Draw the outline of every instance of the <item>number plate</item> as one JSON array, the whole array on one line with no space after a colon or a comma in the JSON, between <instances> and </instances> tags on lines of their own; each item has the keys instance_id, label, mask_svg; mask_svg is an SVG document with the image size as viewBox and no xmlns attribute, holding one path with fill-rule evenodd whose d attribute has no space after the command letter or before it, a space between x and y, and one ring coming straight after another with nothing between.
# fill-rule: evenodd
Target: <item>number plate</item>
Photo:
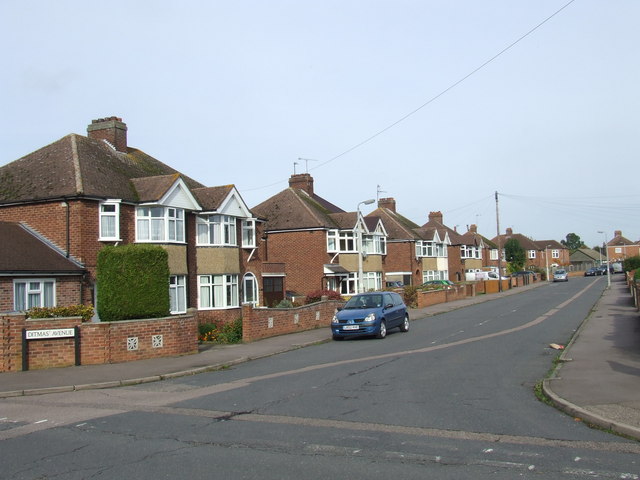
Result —
<instances>
[{"instance_id":1,"label":"number plate","mask_svg":"<svg viewBox=\"0 0 640 480\"><path fill-rule=\"evenodd\" d=\"M357 325L344 325L343 328L343 330L358 330L359 328L359 326Z\"/></svg>"}]
</instances>

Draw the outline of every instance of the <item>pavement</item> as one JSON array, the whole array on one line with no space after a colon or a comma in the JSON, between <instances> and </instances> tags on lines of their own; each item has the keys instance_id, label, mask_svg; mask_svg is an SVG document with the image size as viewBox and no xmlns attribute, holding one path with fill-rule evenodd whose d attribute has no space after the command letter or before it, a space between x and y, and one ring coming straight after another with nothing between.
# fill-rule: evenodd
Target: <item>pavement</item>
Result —
<instances>
[{"instance_id":1,"label":"pavement","mask_svg":"<svg viewBox=\"0 0 640 480\"><path fill-rule=\"evenodd\" d=\"M623 275L613 275L611 284L560 356L559 365L551 377L543 381L543 391L556 407L586 423L640 440L640 314L634 306ZM233 345L202 345L198 354L114 364L77 366L51 369L0 373L0 398L127 386L206 372L332 340L329 327ZM417 319L439 314L544 286L545 282L537 283L494 294L478 296L410 311L410 318Z\"/></svg>"}]
</instances>

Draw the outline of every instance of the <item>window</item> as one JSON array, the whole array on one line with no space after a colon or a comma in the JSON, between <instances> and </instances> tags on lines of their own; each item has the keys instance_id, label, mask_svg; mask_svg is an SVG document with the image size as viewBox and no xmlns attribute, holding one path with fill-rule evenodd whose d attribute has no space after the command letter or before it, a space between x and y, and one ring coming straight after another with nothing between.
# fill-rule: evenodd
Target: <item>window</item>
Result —
<instances>
[{"instance_id":1,"label":"window","mask_svg":"<svg viewBox=\"0 0 640 480\"><path fill-rule=\"evenodd\" d=\"M339 286L341 294L346 295L352 295L357 293L357 285L356 287L357 273L349 273L347 277L342 279Z\"/></svg>"},{"instance_id":2,"label":"window","mask_svg":"<svg viewBox=\"0 0 640 480\"><path fill-rule=\"evenodd\" d=\"M370 254L377 254L386 255L386 237L381 235L363 235L363 252Z\"/></svg>"},{"instance_id":3,"label":"window","mask_svg":"<svg viewBox=\"0 0 640 480\"><path fill-rule=\"evenodd\" d=\"M382 289L382 272L364 272L363 274L362 285L363 291L377 291Z\"/></svg>"},{"instance_id":4,"label":"window","mask_svg":"<svg viewBox=\"0 0 640 480\"><path fill-rule=\"evenodd\" d=\"M120 201L106 201L101 203L100 204L99 227L99 240L120 240L119 225L119 211Z\"/></svg>"},{"instance_id":5,"label":"window","mask_svg":"<svg viewBox=\"0 0 640 480\"><path fill-rule=\"evenodd\" d=\"M232 274L225 274L221 275L202 275L198 277L199 289L199 308L204 309L212 309L233 308L239 306L238 287L238 275Z\"/></svg>"},{"instance_id":6,"label":"window","mask_svg":"<svg viewBox=\"0 0 640 480\"><path fill-rule=\"evenodd\" d=\"M52 307L56 306L55 289L55 280L51 279L34 279L30 280L14 280L14 311L25 311L34 307Z\"/></svg>"},{"instance_id":7,"label":"window","mask_svg":"<svg viewBox=\"0 0 640 480\"><path fill-rule=\"evenodd\" d=\"M242 220L242 247L249 248L255 248L256 246L255 220Z\"/></svg>"},{"instance_id":8,"label":"window","mask_svg":"<svg viewBox=\"0 0 640 480\"><path fill-rule=\"evenodd\" d=\"M442 243L431 242L425 241L416 241L416 257L448 257L448 249L446 244Z\"/></svg>"},{"instance_id":9,"label":"window","mask_svg":"<svg viewBox=\"0 0 640 480\"><path fill-rule=\"evenodd\" d=\"M170 312L174 314L186 313L186 277L183 275L172 275L170 278Z\"/></svg>"},{"instance_id":10,"label":"window","mask_svg":"<svg viewBox=\"0 0 640 480\"><path fill-rule=\"evenodd\" d=\"M461 258L473 258L477 259L481 258L480 252L480 248L478 246L462 245L461 248Z\"/></svg>"},{"instance_id":11,"label":"window","mask_svg":"<svg viewBox=\"0 0 640 480\"><path fill-rule=\"evenodd\" d=\"M184 210L175 208L157 206L155 207L138 207L136 210L136 237L137 241L146 242L184 242Z\"/></svg>"},{"instance_id":12,"label":"window","mask_svg":"<svg viewBox=\"0 0 640 480\"><path fill-rule=\"evenodd\" d=\"M246 273L243 279L243 303L247 303L257 305L258 301L258 289L256 277L251 273Z\"/></svg>"},{"instance_id":13,"label":"window","mask_svg":"<svg viewBox=\"0 0 640 480\"><path fill-rule=\"evenodd\" d=\"M236 231L236 218L225 215L207 215L203 216L198 216L196 220L197 236L197 245L237 246ZM243 241L244 239L244 229L243 231ZM254 244L255 242L255 234L254 236Z\"/></svg>"},{"instance_id":14,"label":"window","mask_svg":"<svg viewBox=\"0 0 640 480\"><path fill-rule=\"evenodd\" d=\"M429 270L427 271L423 271L423 283L432 280L448 280L449 276L447 270L443 271L437 271Z\"/></svg>"},{"instance_id":15,"label":"window","mask_svg":"<svg viewBox=\"0 0 640 480\"><path fill-rule=\"evenodd\" d=\"M491 249L490 252L490 259L493 260L498 260L498 250L496 249Z\"/></svg>"},{"instance_id":16,"label":"window","mask_svg":"<svg viewBox=\"0 0 640 480\"><path fill-rule=\"evenodd\" d=\"M355 231L349 231L329 230L327 233L327 252L352 253L357 253L356 236Z\"/></svg>"},{"instance_id":17,"label":"window","mask_svg":"<svg viewBox=\"0 0 640 480\"><path fill-rule=\"evenodd\" d=\"M556 249L555 249L553 250L552 251L552 258L556 259L560 258L560 251Z\"/></svg>"},{"instance_id":18,"label":"window","mask_svg":"<svg viewBox=\"0 0 640 480\"><path fill-rule=\"evenodd\" d=\"M528 258L531 259L535 259L536 257L536 251L534 250L529 250L527 251L528 255Z\"/></svg>"}]
</instances>

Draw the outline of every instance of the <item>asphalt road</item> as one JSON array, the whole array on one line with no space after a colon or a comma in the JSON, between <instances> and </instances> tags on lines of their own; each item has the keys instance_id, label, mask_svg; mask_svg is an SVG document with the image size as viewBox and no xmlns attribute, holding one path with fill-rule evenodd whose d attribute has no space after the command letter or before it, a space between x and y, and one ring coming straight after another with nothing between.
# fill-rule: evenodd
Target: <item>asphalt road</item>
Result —
<instances>
[{"instance_id":1,"label":"asphalt road","mask_svg":"<svg viewBox=\"0 0 640 480\"><path fill-rule=\"evenodd\" d=\"M640 478L640 444L589 427L537 400L532 389L551 367L558 353L548 345L566 343L594 305L606 284L602 279L577 278L565 283L548 285L530 291L424 319L413 320L409 333L391 332L385 340L359 339L326 343L239 365L226 370L132 387L3 399L0 403L0 415L9 427L0 432L0 478L22 479L51 478L77 479L124 478L324 479L328 478L477 479ZM31 433L14 435L9 423L12 416L32 425Z\"/></svg>"}]
</instances>

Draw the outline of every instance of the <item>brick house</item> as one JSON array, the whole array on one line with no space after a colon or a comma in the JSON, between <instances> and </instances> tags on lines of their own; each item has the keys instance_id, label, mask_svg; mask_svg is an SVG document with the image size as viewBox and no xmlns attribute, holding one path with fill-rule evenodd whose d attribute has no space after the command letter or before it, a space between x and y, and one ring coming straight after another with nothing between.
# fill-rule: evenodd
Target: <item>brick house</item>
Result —
<instances>
[{"instance_id":1,"label":"brick house","mask_svg":"<svg viewBox=\"0 0 640 480\"><path fill-rule=\"evenodd\" d=\"M640 242L633 242L623 236L621 230L617 230L614 232L614 236L607 244L607 250L610 262L622 262L627 258L640 255Z\"/></svg>"},{"instance_id":2,"label":"brick house","mask_svg":"<svg viewBox=\"0 0 640 480\"><path fill-rule=\"evenodd\" d=\"M461 257L465 273L494 270L496 273L499 267L498 256L498 246L490 240L478 233L477 229L477 225L473 224L468 227L468 231L460 236L460 243Z\"/></svg>"},{"instance_id":3,"label":"brick house","mask_svg":"<svg viewBox=\"0 0 640 480\"><path fill-rule=\"evenodd\" d=\"M252 212L265 222L262 246L264 294L266 304L271 305L284 298L285 292L305 295L312 291L327 289L350 295L356 293L359 274L358 248L360 235L362 242L362 285L365 290L382 288L384 255L386 255L386 232L381 220L375 217L364 218L360 212L346 212L318 195L314 191L314 182L310 173L292 175L289 180L289 187L252 208Z\"/></svg>"},{"instance_id":4,"label":"brick house","mask_svg":"<svg viewBox=\"0 0 640 480\"><path fill-rule=\"evenodd\" d=\"M199 321L228 320L240 316L240 302L259 303L258 280L261 264L257 251L260 226L234 186L207 187L143 152L127 145L127 126L116 116L93 121L87 128L87 136L70 134L57 141L0 168L0 221L21 223L87 270L82 280L81 302L95 305L99 299L96 286L96 264L99 250L106 245L134 243L152 243L164 247L169 255L171 313L184 313L189 308L197 308ZM54 303L67 303L64 298L55 298Z\"/></svg>"},{"instance_id":5,"label":"brick house","mask_svg":"<svg viewBox=\"0 0 640 480\"><path fill-rule=\"evenodd\" d=\"M26 226L15 222L0 222L0 244L4 253L0 257L0 312L22 311L34 307L50 307L55 305L55 298L61 304L82 304L82 286L85 269L72 257L67 257L64 252L54 246Z\"/></svg>"},{"instance_id":6,"label":"brick house","mask_svg":"<svg viewBox=\"0 0 640 480\"><path fill-rule=\"evenodd\" d=\"M492 242L501 244L503 251L503 259L504 257L504 246L507 240L515 238L525 251L525 269L530 270L537 270L544 271L548 268L560 267L570 267L570 257L568 249L556 240L545 240L535 241L522 234L514 233L511 228L507 228L506 233L492 239Z\"/></svg>"},{"instance_id":7,"label":"brick house","mask_svg":"<svg viewBox=\"0 0 640 480\"><path fill-rule=\"evenodd\" d=\"M456 282L463 281L465 278L460 246L462 245L461 235L443 223L443 214L439 211L429 213L429 221L419 228L418 233L423 239L417 246L419 255L423 262L423 282L436 279L449 280Z\"/></svg>"}]
</instances>

